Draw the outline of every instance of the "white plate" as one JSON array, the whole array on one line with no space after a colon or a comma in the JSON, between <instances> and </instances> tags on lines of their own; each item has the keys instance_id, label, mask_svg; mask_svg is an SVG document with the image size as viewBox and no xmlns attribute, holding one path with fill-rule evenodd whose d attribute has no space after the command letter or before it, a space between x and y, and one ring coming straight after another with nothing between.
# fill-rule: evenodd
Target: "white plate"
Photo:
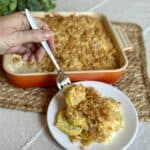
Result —
<instances>
[{"instance_id":1,"label":"white plate","mask_svg":"<svg viewBox=\"0 0 150 150\"><path fill-rule=\"evenodd\" d=\"M125 124L124 128L117 132L117 134L113 137L112 141L106 144L94 143L87 147L86 146L86 150L115 150L126 149L133 141L134 140L137 133L138 127L138 118L137 113L134 106L126 95L116 88L110 85L104 83L93 81L82 81L80 82L76 82L75 84L81 83L86 87L93 87L101 93L102 93L102 96L107 97L111 97L121 102L122 112L125 123ZM68 136L55 127L55 119L57 112L63 109L65 105L64 96L63 94L60 90L52 99L49 105L47 115L48 126L50 131L52 135L60 145L66 149L71 150L80 150L81 145L79 141L74 143L70 142Z\"/></svg>"}]
</instances>

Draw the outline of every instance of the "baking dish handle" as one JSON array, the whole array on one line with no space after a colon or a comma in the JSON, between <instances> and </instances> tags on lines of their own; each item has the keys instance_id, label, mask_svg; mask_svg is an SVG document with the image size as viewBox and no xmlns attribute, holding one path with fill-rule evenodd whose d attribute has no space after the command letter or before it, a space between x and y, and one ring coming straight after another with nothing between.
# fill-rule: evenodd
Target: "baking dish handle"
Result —
<instances>
[{"instance_id":1,"label":"baking dish handle","mask_svg":"<svg viewBox=\"0 0 150 150\"><path fill-rule=\"evenodd\" d=\"M119 42L120 46L122 50L127 51L133 50L132 47L132 45L129 39L124 31L120 26L114 25L113 27L116 37Z\"/></svg>"}]
</instances>

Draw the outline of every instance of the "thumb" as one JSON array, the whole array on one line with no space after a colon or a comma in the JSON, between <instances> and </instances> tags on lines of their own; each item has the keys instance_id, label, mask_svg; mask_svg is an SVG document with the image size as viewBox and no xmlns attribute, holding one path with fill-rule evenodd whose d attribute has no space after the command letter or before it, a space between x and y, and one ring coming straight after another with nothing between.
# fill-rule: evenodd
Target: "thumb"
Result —
<instances>
[{"instance_id":1,"label":"thumb","mask_svg":"<svg viewBox=\"0 0 150 150\"><path fill-rule=\"evenodd\" d=\"M14 37L9 37L13 39L12 43L13 41L12 45L19 45L31 42L38 43L44 40L46 40L50 38L50 37L54 35L49 31L43 30L30 30L28 31L18 31L13 33L12 36Z\"/></svg>"}]
</instances>

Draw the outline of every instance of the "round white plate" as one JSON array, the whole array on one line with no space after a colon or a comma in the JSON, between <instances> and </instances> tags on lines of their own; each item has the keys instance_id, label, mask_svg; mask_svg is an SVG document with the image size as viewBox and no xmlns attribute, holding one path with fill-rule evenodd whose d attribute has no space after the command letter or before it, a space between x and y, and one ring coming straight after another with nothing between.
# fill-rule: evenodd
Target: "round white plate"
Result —
<instances>
[{"instance_id":1,"label":"round white plate","mask_svg":"<svg viewBox=\"0 0 150 150\"><path fill-rule=\"evenodd\" d=\"M134 106L128 97L118 89L110 85L101 82L91 81L83 81L79 82L74 83L76 84L81 83L86 87L93 87L101 93L102 93L102 96L106 97L110 97L115 99L122 103L121 104L122 112L125 124L124 128L117 132L116 134L110 142L106 144L94 143L87 147L86 146L86 150L111 150L115 150L126 149L133 141L134 140L137 133L138 127L138 118L137 113ZM65 105L64 96L63 94L60 90L52 99L49 105L47 115L48 126L50 131L52 135L61 146L68 150L80 150L81 146L80 142L77 142L73 143L69 140L68 136L61 131L56 127L55 126L55 119L57 112L63 109Z\"/></svg>"}]
</instances>

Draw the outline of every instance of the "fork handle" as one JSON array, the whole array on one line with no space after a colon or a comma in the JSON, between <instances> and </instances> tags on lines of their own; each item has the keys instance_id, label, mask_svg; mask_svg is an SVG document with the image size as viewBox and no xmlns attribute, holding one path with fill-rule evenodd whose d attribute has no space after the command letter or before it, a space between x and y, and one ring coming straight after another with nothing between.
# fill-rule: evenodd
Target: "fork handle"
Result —
<instances>
[{"instance_id":1,"label":"fork handle","mask_svg":"<svg viewBox=\"0 0 150 150\"><path fill-rule=\"evenodd\" d=\"M41 43L43 47L44 48L51 59L57 70L57 72L60 71L60 68L53 53L52 52L47 42L48 41L42 41ZM32 29L39 29L39 27L36 21L32 16L29 10L27 9L25 9L25 13L28 20Z\"/></svg>"},{"instance_id":2,"label":"fork handle","mask_svg":"<svg viewBox=\"0 0 150 150\"><path fill-rule=\"evenodd\" d=\"M43 47L44 48L51 59L57 70L58 72L60 70L60 66L58 64L55 57L50 48L47 42L46 41L42 41L41 43Z\"/></svg>"}]
</instances>

